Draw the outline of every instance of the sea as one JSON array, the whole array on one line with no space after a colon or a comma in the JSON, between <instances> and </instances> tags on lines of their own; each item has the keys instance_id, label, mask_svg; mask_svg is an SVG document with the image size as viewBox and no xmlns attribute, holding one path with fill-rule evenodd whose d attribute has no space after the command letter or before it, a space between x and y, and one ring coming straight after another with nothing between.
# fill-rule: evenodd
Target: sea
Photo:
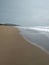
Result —
<instances>
[{"instance_id":1,"label":"sea","mask_svg":"<svg viewBox=\"0 0 49 65\"><path fill-rule=\"evenodd\" d=\"M31 43L31 44L36 46L45 52L49 54L49 26L37 26L29 27L25 27L17 26L19 27L15 26L19 29L21 35L23 36L25 40Z\"/></svg>"}]
</instances>

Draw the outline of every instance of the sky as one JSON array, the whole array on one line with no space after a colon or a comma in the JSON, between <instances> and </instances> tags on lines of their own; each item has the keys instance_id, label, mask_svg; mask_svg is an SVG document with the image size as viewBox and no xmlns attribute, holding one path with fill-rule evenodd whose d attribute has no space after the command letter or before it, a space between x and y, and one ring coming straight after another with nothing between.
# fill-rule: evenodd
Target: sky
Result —
<instances>
[{"instance_id":1,"label":"sky","mask_svg":"<svg viewBox=\"0 0 49 65\"><path fill-rule=\"evenodd\" d=\"M37 26L43 25L47 25L45 26L49 25L49 0L0 0L0 23L13 23L25 26L32 26L36 25L34 26L39 25Z\"/></svg>"}]
</instances>

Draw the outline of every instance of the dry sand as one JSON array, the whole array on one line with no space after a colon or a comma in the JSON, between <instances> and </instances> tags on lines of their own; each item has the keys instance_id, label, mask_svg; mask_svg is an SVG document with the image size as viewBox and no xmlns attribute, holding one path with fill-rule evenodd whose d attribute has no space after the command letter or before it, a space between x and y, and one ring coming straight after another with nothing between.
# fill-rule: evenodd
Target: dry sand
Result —
<instances>
[{"instance_id":1,"label":"dry sand","mask_svg":"<svg viewBox=\"0 0 49 65\"><path fill-rule=\"evenodd\" d=\"M23 38L19 33L19 32L16 28L5 26L0 26L0 65L49 65L49 55L42 51L38 48L33 45L32 45L25 40Z\"/></svg>"}]
</instances>

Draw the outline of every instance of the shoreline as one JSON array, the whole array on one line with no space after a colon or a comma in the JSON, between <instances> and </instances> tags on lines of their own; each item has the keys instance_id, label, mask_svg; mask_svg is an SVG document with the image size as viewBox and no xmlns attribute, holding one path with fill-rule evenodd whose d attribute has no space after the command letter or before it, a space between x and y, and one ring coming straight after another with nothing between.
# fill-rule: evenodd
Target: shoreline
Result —
<instances>
[{"instance_id":1,"label":"shoreline","mask_svg":"<svg viewBox=\"0 0 49 65\"><path fill-rule=\"evenodd\" d=\"M25 37L21 31L21 29L19 28L17 29L20 31L20 35L22 35L22 36L26 41L40 49L44 52L48 54L49 56L49 53L46 49L35 43L29 40Z\"/></svg>"}]
</instances>

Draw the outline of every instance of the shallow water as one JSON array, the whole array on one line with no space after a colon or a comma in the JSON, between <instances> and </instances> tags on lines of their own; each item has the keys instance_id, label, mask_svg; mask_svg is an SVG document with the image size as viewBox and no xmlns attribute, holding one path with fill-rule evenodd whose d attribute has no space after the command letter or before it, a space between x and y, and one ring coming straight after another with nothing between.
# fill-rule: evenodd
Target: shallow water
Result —
<instances>
[{"instance_id":1,"label":"shallow water","mask_svg":"<svg viewBox=\"0 0 49 65\"><path fill-rule=\"evenodd\" d=\"M42 31L38 29L39 30L27 27L19 27L19 29L24 38L32 43L34 42L36 44L33 44L41 48L42 49L47 50L45 51L49 53L49 32L45 31L44 30L46 29L42 30Z\"/></svg>"}]
</instances>

